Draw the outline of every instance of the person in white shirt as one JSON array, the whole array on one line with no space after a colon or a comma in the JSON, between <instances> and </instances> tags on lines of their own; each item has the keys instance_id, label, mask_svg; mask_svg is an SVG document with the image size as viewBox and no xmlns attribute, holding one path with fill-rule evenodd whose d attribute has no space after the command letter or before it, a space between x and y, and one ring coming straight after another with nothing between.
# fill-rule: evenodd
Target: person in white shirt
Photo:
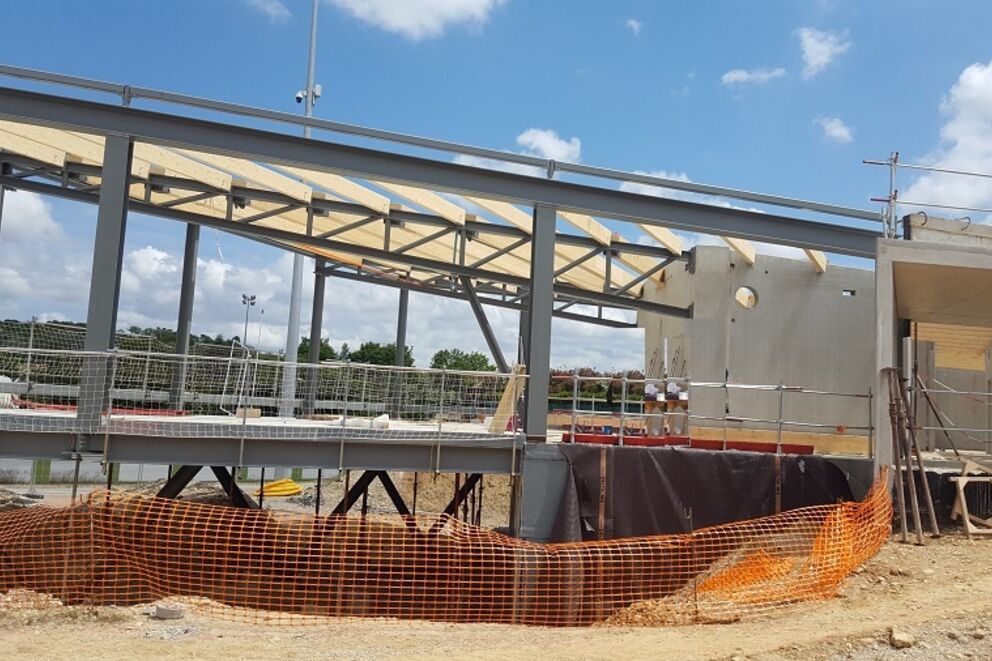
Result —
<instances>
[{"instance_id":1,"label":"person in white shirt","mask_svg":"<svg viewBox=\"0 0 992 661\"><path fill-rule=\"evenodd\" d=\"M681 408L680 402L681 388L675 380L671 380L667 383L665 392L666 414L668 433L679 436L682 432L682 416L679 412Z\"/></svg>"},{"instance_id":2,"label":"person in white shirt","mask_svg":"<svg viewBox=\"0 0 992 661\"><path fill-rule=\"evenodd\" d=\"M664 410L658 402L659 396L659 392L656 383L652 379L645 382L644 393L644 412L646 416L646 424L647 428L646 433L650 436L656 436L660 434L660 430L662 426L662 416L654 414L657 409L659 411Z\"/></svg>"}]
</instances>

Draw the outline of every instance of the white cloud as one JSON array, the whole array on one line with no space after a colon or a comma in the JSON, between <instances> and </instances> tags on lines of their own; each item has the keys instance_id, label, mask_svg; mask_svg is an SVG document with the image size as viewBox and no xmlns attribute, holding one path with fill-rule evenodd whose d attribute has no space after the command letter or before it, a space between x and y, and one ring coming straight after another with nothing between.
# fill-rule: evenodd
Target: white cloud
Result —
<instances>
[{"instance_id":1,"label":"white cloud","mask_svg":"<svg viewBox=\"0 0 992 661\"><path fill-rule=\"evenodd\" d=\"M274 22L287 20L292 17L292 14L285 4L280 0L247 0L249 6L265 15L269 20Z\"/></svg>"},{"instance_id":2,"label":"white cloud","mask_svg":"<svg viewBox=\"0 0 992 661\"><path fill-rule=\"evenodd\" d=\"M362 21L389 32L400 34L413 40L440 37L449 25L465 24L479 26L485 24L494 10L507 0L327 0L332 4Z\"/></svg>"},{"instance_id":3,"label":"white cloud","mask_svg":"<svg viewBox=\"0 0 992 661\"><path fill-rule=\"evenodd\" d=\"M940 130L940 143L934 151L922 159L926 164L941 168L992 174L992 61L986 64L975 63L964 69L946 97L941 102L940 109L946 120ZM926 173L915 181L899 195L906 200L975 207L987 207L992 205L992 179L937 173Z\"/></svg>"},{"instance_id":4,"label":"white cloud","mask_svg":"<svg viewBox=\"0 0 992 661\"><path fill-rule=\"evenodd\" d=\"M517 136L516 141L519 146L523 147L530 153L540 157L564 162L577 163L581 160L581 142L579 138L573 137L567 140L561 139L555 130L535 128L530 128Z\"/></svg>"},{"instance_id":5,"label":"white cloud","mask_svg":"<svg viewBox=\"0 0 992 661\"><path fill-rule=\"evenodd\" d=\"M52 216L51 207L41 195L31 192L15 190L5 192L0 229L3 241L22 241L37 240L49 242L63 240L65 235Z\"/></svg>"},{"instance_id":6,"label":"white cloud","mask_svg":"<svg viewBox=\"0 0 992 661\"><path fill-rule=\"evenodd\" d=\"M519 134L516 138L517 145L523 148L522 154L530 156L564 162L577 163L581 162L581 141L577 136L564 141L555 130L536 128L530 128ZM531 176L546 176L546 172L543 168L471 155L456 155L452 161L459 164Z\"/></svg>"},{"instance_id":7,"label":"white cloud","mask_svg":"<svg viewBox=\"0 0 992 661\"><path fill-rule=\"evenodd\" d=\"M853 139L853 132L839 117L833 116L823 116L814 120L815 124L819 125L823 132L824 137L831 141L842 144L850 143Z\"/></svg>"},{"instance_id":8,"label":"white cloud","mask_svg":"<svg viewBox=\"0 0 992 661\"><path fill-rule=\"evenodd\" d=\"M784 68L779 67L775 68L766 68L749 70L741 69L732 69L723 74L721 81L723 85L728 86L747 84L757 84L766 83L777 78L783 77L787 72Z\"/></svg>"},{"instance_id":9,"label":"white cloud","mask_svg":"<svg viewBox=\"0 0 992 661\"><path fill-rule=\"evenodd\" d=\"M643 26L642 22L634 18L628 18L625 22L625 27L631 31L635 36L639 35L641 31Z\"/></svg>"},{"instance_id":10,"label":"white cloud","mask_svg":"<svg viewBox=\"0 0 992 661\"><path fill-rule=\"evenodd\" d=\"M797 29L796 33L799 37L805 66L802 75L804 79L811 79L821 72L838 57L850 49L852 45L847 31L841 32L835 32L823 31L807 27Z\"/></svg>"}]
</instances>

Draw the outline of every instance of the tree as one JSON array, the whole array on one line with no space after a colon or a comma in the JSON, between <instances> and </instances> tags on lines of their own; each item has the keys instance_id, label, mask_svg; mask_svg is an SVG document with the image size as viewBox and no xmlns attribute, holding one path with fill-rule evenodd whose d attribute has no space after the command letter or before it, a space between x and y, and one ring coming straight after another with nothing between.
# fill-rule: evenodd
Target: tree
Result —
<instances>
[{"instance_id":1,"label":"tree","mask_svg":"<svg viewBox=\"0 0 992 661\"><path fill-rule=\"evenodd\" d=\"M431 359L431 368L470 371L494 371L496 368L482 352L465 352L458 348L438 350Z\"/></svg>"},{"instance_id":2,"label":"tree","mask_svg":"<svg viewBox=\"0 0 992 661\"><path fill-rule=\"evenodd\" d=\"M319 361L334 360L338 358L338 352L331 346L327 338L321 338L319 353ZM308 337L301 337L298 349L297 357L297 361L301 363L309 362L310 341Z\"/></svg>"},{"instance_id":3,"label":"tree","mask_svg":"<svg viewBox=\"0 0 992 661\"><path fill-rule=\"evenodd\" d=\"M395 343L382 344L377 342L367 341L362 343L359 349L349 352L348 359L354 362L382 365L393 365L395 358ZM404 365L411 368L414 364L412 352L412 347L405 347Z\"/></svg>"}]
</instances>

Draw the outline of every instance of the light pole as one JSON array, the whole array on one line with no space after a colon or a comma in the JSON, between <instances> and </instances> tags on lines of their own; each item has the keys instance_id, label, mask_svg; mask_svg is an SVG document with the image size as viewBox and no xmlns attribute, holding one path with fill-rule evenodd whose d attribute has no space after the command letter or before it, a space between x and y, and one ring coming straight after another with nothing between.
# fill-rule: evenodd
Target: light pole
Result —
<instances>
[{"instance_id":1,"label":"light pole","mask_svg":"<svg viewBox=\"0 0 992 661\"><path fill-rule=\"evenodd\" d=\"M249 317L250 308L256 304L256 295L250 295L243 293L242 296L242 303L245 307L245 318L244 333L242 337L242 342L247 354L248 348L247 341Z\"/></svg>"},{"instance_id":2,"label":"light pole","mask_svg":"<svg viewBox=\"0 0 992 661\"><path fill-rule=\"evenodd\" d=\"M264 308L260 308L260 313L258 325L257 341L256 346L256 355L258 356L260 353L261 336L262 332L262 326L264 318Z\"/></svg>"},{"instance_id":3,"label":"light pole","mask_svg":"<svg viewBox=\"0 0 992 661\"><path fill-rule=\"evenodd\" d=\"M302 295L303 259L302 255L295 253L293 261L293 269L286 346L284 358L286 362L283 378L283 395L280 407L280 416L291 417L293 413L296 387L296 363L300 336L300 312ZM298 103L304 102L305 117L312 117L314 103L321 94L321 86L314 83L317 30L318 0L313 0L312 9L306 89L298 91L295 97ZM303 131L304 137L309 138L311 134L310 126L305 126Z\"/></svg>"}]
</instances>

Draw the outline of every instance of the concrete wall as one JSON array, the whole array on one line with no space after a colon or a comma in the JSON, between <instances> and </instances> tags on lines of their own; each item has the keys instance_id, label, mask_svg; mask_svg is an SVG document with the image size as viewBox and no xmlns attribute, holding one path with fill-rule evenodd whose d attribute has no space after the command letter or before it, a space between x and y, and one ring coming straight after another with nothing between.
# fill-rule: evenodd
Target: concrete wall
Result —
<instances>
[{"instance_id":1,"label":"concrete wall","mask_svg":"<svg viewBox=\"0 0 992 661\"><path fill-rule=\"evenodd\" d=\"M693 380L758 384L785 384L830 391L866 393L874 381L874 272L831 265L823 275L816 272L808 261L760 255L753 267L727 248L704 246L696 247L691 270L671 269L662 285L646 287L645 296L651 300L678 305L693 304L692 320L670 320L642 313L638 321L645 330L646 362L662 345L667 334L670 349L682 347L686 360L685 374ZM869 420L867 401L786 393L784 418L832 425L865 426ZM729 399L730 416L776 418L778 414L778 393L730 390ZM721 418L724 406L723 390L692 390L693 413ZM750 310L739 305L733 296L741 285L757 292L758 304ZM744 424L749 427L769 425Z\"/></svg>"}]
</instances>

